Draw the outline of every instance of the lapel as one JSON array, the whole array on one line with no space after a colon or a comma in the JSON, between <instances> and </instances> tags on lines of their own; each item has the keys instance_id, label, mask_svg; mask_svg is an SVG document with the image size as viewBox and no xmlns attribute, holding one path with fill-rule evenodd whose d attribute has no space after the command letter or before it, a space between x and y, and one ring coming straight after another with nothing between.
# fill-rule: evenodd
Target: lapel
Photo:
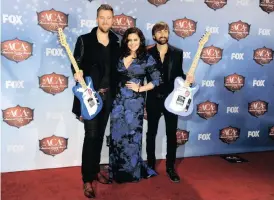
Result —
<instances>
[{"instance_id":1,"label":"lapel","mask_svg":"<svg viewBox=\"0 0 274 200\"><path fill-rule=\"evenodd\" d=\"M173 48L168 45L169 53L168 68L168 82L171 78L172 69L173 63L173 58L172 60L173 56Z\"/></svg>"},{"instance_id":2,"label":"lapel","mask_svg":"<svg viewBox=\"0 0 274 200\"><path fill-rule=\"evenodd\" d=\"M109 43L111 54L111 63L115 63L119 54L119 39L110 29L109 34ZM100 57L100 55L98 51L95 50L101 47L98 41L96 32L97 32L98 27L95 27L91 30L90 35L90 45L92 50L92 54L96 56L94 57Z\"/></svg>"}]
</instances>

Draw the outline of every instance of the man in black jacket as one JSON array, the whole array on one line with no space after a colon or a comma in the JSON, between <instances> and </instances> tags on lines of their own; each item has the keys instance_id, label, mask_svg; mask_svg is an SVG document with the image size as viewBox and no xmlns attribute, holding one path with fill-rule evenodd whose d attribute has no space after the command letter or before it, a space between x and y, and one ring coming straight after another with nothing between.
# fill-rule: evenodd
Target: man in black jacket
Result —
<instances>
[{"instance_id":1,"label":"man in black jacket","mask_svg":"<svg viewBox=\"0 0 274 200\"><path fill-rule=\"evenodd\" d=\"M166 124L167 145L166 166L166 171L172 182L179 182L180 178L176 172L174 167L176 158L177 141L176 136L178 116L166 110L164 106L164 102L167 96L173 91L174 87L174 81L177 76L181 77L188 80L191 84L194 80L192 76L187 77L184 73L182 68L183 56L183 51L168 44L169 32L169 28L167 24L163 22L159 22L154 25L152 29L152 35L157 44L148 50L151 55L153 56L157 63L159 71L161 72L163 83L154 89L147 92L146 108L147 114L148 127L146 145L147 158L148 164L151 168L155 169L155 164L156 160L155 155L155 141L158 128L159 120L162 114L164 115ZM149 77L146 78L150 81Z\"/></svg>"},{"instance_id":2,"label":"man in black jacket","mask_svg":"<svg viewBox=\"0 0 274 200\"><path fill-rule=\"evenodd\" d=\"M105 130L111 109L116 87L116 66L119 54L119 39L110 29L113 23L113 19L114 15L112 7L110 5L102 4L97 10L97 19L98 27L93 28L91 32L87 34L79 36L75 45L74 56L81 71L76 74L74 68L72 68L75 80L78 81L82 77L89 76L92 78L94 89L98 91L103 101L103 107L96 117L91 120L83 120L84 124L85 134L84 142L82 152L82 166L81 170L82 174L82 178L84 185L84 193L87 198L95 198L95 193L92 185L93 181L97 180L102 183L106 184L110 183L108 179L100 173L100 163L101 153L104 135ZM80 102L75 95L74 99L72 112L75 114L78 119L82 120L81 113Z\"/></svg>"}]
</instances>

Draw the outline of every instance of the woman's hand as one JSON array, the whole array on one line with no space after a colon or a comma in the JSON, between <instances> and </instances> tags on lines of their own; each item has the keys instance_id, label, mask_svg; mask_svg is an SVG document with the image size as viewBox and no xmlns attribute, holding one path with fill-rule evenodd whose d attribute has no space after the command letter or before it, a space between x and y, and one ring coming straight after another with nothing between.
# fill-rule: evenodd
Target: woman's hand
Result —
<instances>
[{"instance_id":1,"label":"woman's hand","mask_svg":"<svg viewBox=\"0 0 274 200\"><path fill-rule=\"evenodd\" d=\"M125 85L127 88L133 90L133 91L138 92L140 85L140 83L137 84L133 82L127 82Z\"/></svg>"}]
</instances>

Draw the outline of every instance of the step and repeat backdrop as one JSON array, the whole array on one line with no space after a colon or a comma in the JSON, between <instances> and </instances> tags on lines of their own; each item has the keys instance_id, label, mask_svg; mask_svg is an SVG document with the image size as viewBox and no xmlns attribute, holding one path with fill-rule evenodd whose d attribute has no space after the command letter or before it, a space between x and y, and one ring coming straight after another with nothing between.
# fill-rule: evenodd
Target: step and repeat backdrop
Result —
<instances>
[{"instance_id":1,"label":"step and repeat backdrop","mask_svg":"<svg viewBox=\"0 0 274 200\"><path fill-rule=\"evenodd\" d=\"M177 157L185 157L274 150L274 63L273 59L274 41L274 0L111 0L107 1L91 0L43 0L10 0L2 2L1 28L1 101L2 118L1 127L1 156L2 160L1 171L5 172L74 166L81 166L81 156L84 133L83 124L77 120L71 111L73 99L72 88L75 84L70 68L70 61L65 51L58 41L57 28L62 27L72 52L78 35L89 33L96 24L96 11L101 3L108 3L114 7L115 15L113 30L120 38L126 29L133 26L139 27L146 36L147 45L154 44L151 33L152 25L161 20L168 23L170 27L170 44L182 49L184 57L182 67L187 73L197 50L199 40L207 30L212 33L201 54L195 77L196 83L200 85L200 89L194 100L195 108L191 116L179 119L177 136L178 140ZM166 150L165 121L161 117L157 138L157 159L165 158ZM108 163L108 149L106 139L109 134L109 124L108 124L102 155L101 163ZM143 158L146 159L145 149L147 137L143 134ZM146 115L144 121L144 134L147 130Z\"/></svg>"}]
</instances>

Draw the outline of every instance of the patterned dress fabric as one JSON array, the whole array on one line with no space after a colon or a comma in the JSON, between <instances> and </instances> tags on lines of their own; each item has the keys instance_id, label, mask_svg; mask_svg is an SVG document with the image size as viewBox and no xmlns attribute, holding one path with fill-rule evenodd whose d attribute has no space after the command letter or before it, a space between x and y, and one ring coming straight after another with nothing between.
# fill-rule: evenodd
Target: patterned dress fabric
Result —
<instances>
[{"instance_id":1,"label":"patterned dress fabric","mask_svg":"<svg viewBox=\"0 0 274 200\"><path fill-rule=\"evenodd\" d=\"M142 136L143 128L144 106L144 101L145 93L139 93L127 88L125 85L128 80L143 85L145 76L149 76L153 79L151 83L155 86L158 86L160 82L160 72L157 70L155 61L151 55L146 55L143 60L134 59L131 65L127 69L125 66L122 59L120 59L117 66L119 77L118 91L113 104L113 108L110 117L110 128L109 171L110 179L116 181L117 183L130 182L137 182L142 178L146 178L157 175L156 172L148 167L142 158Z\"/></svg>"}]
</instances>

